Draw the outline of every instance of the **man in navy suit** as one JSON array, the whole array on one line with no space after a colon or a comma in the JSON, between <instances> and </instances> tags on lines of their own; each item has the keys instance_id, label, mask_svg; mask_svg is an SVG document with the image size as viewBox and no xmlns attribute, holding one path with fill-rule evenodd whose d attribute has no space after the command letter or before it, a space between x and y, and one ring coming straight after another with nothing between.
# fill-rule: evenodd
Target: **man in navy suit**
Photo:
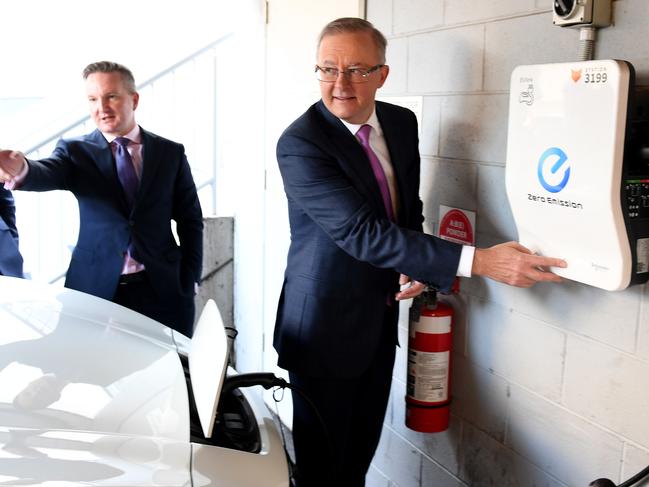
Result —
<instances>
[{"instance_id":1,"label":"man in navy suit","mask_svg":"<svg viewBox=\"0 0 649 487\"><path fill-rule=\"evenodd\" d=\"M131 71L116 63L104 61L88 65L83 72L91 115L98 129L82 137L60 140L51 156L41 160L26 160L20 152L0 151L0 179L22 190L43 191L58 189L71 191L79 201L80 231L66 277L66 286L116 302L157 320L191 337L193 331L195 290L201 276L203 221L197 193L183 146L144 130L136 124L134 114L139 98ZM132 187L123 182L122 170L128 171ZM172 220L176 222L177 243L171 229Z\"/></svg>"},{"instance_id":2,"label":"man in navy suit","mask_svg":"<svg viewBox=\"0 0 649 487\"><path fill-rule=\"evenodd\" d=\"M277 155L288 203L291 237L284 282L277 312L274 345L279 355L279 366L289 371L291 383L303 391L315 405L323 421L327 435L310 404L294 391L293 433L299 486L362 486L379 439L389 394L397 334L398 300L414 297L428 285L445 292L450 289L456 275L481 275L524 288L538 281L560 281L559 276L545 270L547 266L566 266L562 260L535 256L514 241L486 249L463 247L422 233L422 203L419 198L420 164L417 123L412 111L375 100L375 93L384 83L390 70L385 63L386 38L368 22L354 18L342 18L328 24L322 32L318 45L316 70L322 98L285 130L277 145ZM410 286L399 292L399 284Z\"/></svg>"},{"instance_id":3,"label":"man in navy suit","mask_svg":"<svg viewBox=\"0 0 649 487\"><path fill-rule=\"evenodd\" d=\"M18 233L16 225L15 209L14 198L9 190L0 187L0 275L19 277L23 277L23 259L19 251L18 242Z\"/></svg>"}]
</instances>

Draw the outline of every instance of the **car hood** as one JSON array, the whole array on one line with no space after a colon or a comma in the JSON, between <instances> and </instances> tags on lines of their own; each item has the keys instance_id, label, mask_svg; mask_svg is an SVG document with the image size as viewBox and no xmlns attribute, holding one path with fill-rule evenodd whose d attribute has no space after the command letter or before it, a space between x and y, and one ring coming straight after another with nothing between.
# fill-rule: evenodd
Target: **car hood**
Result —
<instances>
[{"instance_id":1,"label":"car hood","mask_svg":"<svg viewBox=\"0 0 649 487\"><path fill-rule=\"evenodd\" d=\"M189 407L185 380L171 330L150 319L108 301L75 291L18 279L0 277L0 420L0 432L15 432L25 429L41 431L95 432L108 437L137 437L172 443L189 441Z\"/></svg>"}]
</instances>

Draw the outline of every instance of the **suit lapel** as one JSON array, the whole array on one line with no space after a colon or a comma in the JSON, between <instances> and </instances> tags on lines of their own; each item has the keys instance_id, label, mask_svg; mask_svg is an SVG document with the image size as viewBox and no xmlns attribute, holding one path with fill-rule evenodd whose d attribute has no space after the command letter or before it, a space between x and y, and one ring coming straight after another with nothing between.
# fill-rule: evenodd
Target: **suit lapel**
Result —
<instances>
[{"instance_id":1,"label":"suit lapel","mask_svg":"<svg viewBox=\"0 0 649 487\"><path fill-rule=\"evenodd\" d=\"M385 217L387 217L380 190L367 156L359 142L346 126L325 107L323 102L319 101L316 106L319 112L326 122L327 134L332 141L338 151L337 159L342 169L355 184L370 200L374 208Z\"/></svg>"},{"instance_id":2,"label":"suit lapel","mask_svg":"<svg viewBox=\"0 0 649 487\"><path fill-rule=\"evenodd\" d=\"M90 144L90 150L92 157L100 172L113 188L126 214L129 214L129 205L124 195L123 189L117 175L113 153L110 145L99 130L95 130L88 137ZM130 209L131 212L137 206L138 200L142 192L145 180L145 175L154 172L155 164L153 163L145 164L149 146L155 146L155 144L147 143L151 141L151 135L146 133L141 129L143 148L143 153L142 172L139 185L134 204L134 208Z\"/></svg>"},{"instance_id":3,"label":"suit lapel","mask_svg":"<svg viewBox=\"0 0 649 487\"><path fill-rule=\"evenodd\" d=\"M135 207L142 196L146 194L161 166L160 162L165 158L162 152L160 143L156 140L156 136L140 127L140 133L142 136L142 173L140 177L140 185L135 200Z\"/></svg>"},{"instance_id":4,"label":"suit lapel","mask_svg":"<svg viewBox=\"0 0 649 487\"><path fill-rule=\"evenodd\" d=\"M142 169L139 187L136 197L135 205L137 205L139 199L148 189L151 183L160 166L161 155L159 152L159 145L155 140L155 136L140 127L143 147L142 150Z\"/></svg>"},{"instance_id":5,"label":"suit lapel","mask_svg":"<svg viewBox=\"0 0 649 487\"><path fill-rule=\"evenodd\" d=\"M89 148L93 160L104 178L112 188L110 191L117 195L117 198L126 214L129 212L129 207L124 195L122 187L117 175L113 154L110 145L103 135L99 130L96 130L87 137L90 143Z\"/></svg>"},{"instance_id":6,"label":"suit lapel","mask_svg":"<svg viewBox=\"0 0 649 487\"><path fill-rule=\"evenodd\" d=\"M87 136L90 143L89 149L92 155L92 159L105 179L111 182L110 183L119 187L120 183L117 177L112 151L110 146L104 136L99 130L96 130Z\"/></svg>"}]
</instances>

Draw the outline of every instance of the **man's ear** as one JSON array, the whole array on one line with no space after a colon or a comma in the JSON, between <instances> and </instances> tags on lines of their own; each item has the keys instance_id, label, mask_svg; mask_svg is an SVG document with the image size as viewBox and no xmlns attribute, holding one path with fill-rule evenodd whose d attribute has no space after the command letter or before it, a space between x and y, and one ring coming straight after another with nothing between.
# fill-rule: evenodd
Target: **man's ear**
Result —
<instances>
[{"instance_id":1,"label":"man's ear","mask_svg":"<svg viewBox=\"0 0 649 487\"><path fill-rule=\"evenodd\" d=\"M389 72L389 67L388 65L384 65L380 70L380 76L381 74L379 88L382 87L386 80L388 76Z\"/></svg>"},{"instance_id":2,"label":"man's ear","mask_svg":"<svg viewBox=\"0 0 649 487\"><path fill-rule=\"evenodd\" d=\"M136 92L132 94L133 105L133 109L134 111L137 107L139 102L139 93Z\"/></svg>"}]
</instances>

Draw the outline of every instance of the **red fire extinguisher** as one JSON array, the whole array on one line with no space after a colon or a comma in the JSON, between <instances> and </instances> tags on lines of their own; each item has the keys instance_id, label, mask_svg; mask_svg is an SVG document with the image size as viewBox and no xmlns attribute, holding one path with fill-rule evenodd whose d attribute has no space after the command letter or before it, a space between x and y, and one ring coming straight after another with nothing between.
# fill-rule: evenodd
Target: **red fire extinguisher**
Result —
<instances>
[{"instance_id":1,"label":"red fire extinguisher","mask_svg":"<svg viewBox=\"0 0 649 487\"><path fill-rule=\"evenodd\" d=\"M410 312L406 406L406 427L419 432L440 432L448 429L451 397L450 387L453 310L448 304L437 301L435 291L427 290L414 300Z\"/></svg>"}]
</instances>

